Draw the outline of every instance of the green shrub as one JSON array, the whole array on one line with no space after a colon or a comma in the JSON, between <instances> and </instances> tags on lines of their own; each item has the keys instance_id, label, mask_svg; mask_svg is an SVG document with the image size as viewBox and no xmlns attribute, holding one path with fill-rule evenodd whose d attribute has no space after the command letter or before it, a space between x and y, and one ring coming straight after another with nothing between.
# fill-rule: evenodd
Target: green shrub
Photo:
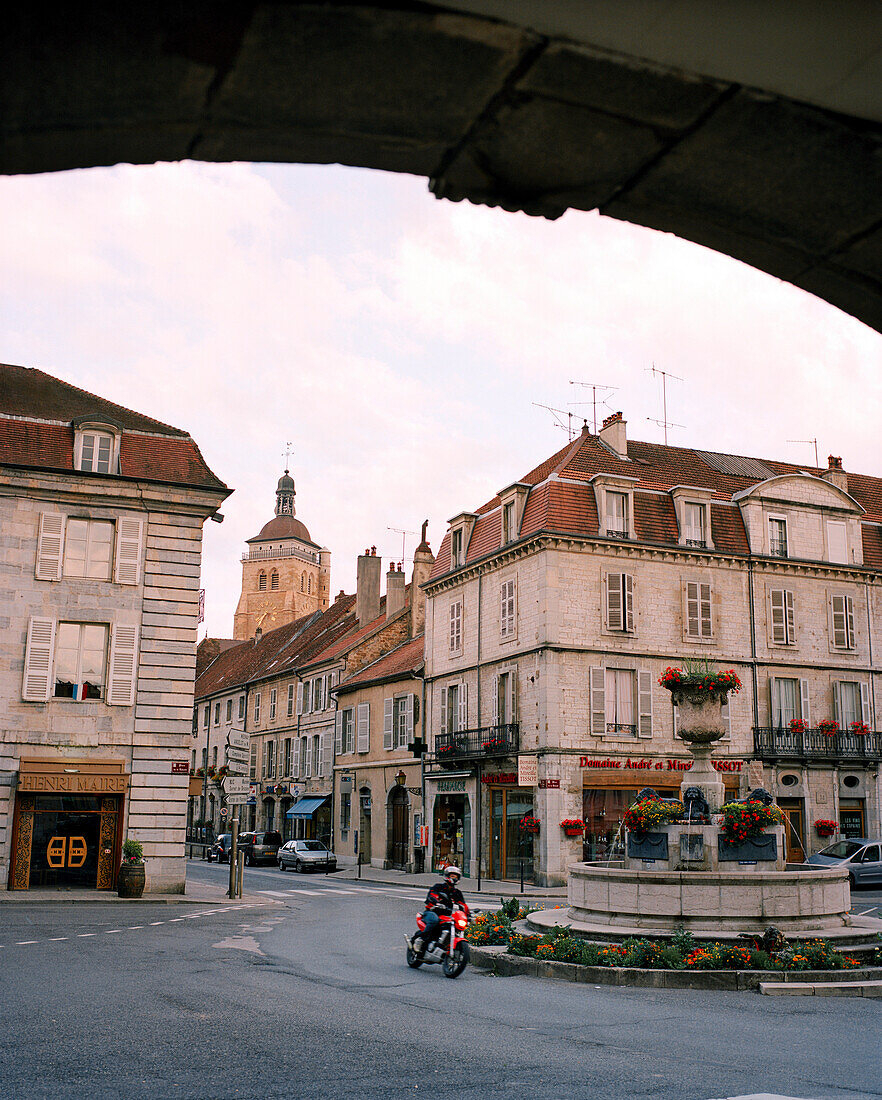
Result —
<instances>
[{"instance_id":1,"label":"green shrub","mask_svg":"<svg viewBox=\"0 0 882 1100\"><path fill-rule=\"evenodd\" d=\"M122 862L129 864L139 864L143 863L143 847L141 843L132 839L128 839L124 841L122 848Z\"/></svg>"}]
</instances>

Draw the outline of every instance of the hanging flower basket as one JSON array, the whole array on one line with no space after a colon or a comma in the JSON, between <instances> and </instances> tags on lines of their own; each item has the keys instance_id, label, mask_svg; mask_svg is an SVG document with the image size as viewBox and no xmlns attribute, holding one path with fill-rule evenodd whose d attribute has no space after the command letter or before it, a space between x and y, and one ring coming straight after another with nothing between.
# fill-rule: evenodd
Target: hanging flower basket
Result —
<instances>
[{"instance_id":1,"label":"hanging flower basket","mask_svg":"<svg viewBox=\"0 0 882 1100\"><path fill-rule=\"evenodd\" d=\"M581 835L585 827L585 822L580 819L564 819L560 824L566 835L570 837L575 837Z\"/></svg>"},{"instance_id":2,"label":"hanging flower basket","mask_svg":"<svg viewBox=\"0 0 882 1100\"><path fill-rule=\"evenodd\" d=\"M824 819L819 819L814 822L814 826L819 836L824 837L829 837L835 834L838 826L836 821Z\"/></svg>"},{"instance_id":3,"label":"hanging flower basket","mask_svg":"<svg viewBox=\"0 0 882 1100\"><path fill-rule=\"evenodd\" d=\"M541 822L540 820L530 815L529 815L522 818L519 823L519 829L523 832L535 835L539 832Z\"/></svg>"},{"instance_id":4,"label":"hanging flower basket","mask_svg":"<svg viewBox=\"0 0 882 1100\"><path fill-rule=\"evenodd\" d=\"M818 722L818 730L828 737L833 737L840 729L837 721L830 719L823 719Z\"/></svg>"}]
</instances>

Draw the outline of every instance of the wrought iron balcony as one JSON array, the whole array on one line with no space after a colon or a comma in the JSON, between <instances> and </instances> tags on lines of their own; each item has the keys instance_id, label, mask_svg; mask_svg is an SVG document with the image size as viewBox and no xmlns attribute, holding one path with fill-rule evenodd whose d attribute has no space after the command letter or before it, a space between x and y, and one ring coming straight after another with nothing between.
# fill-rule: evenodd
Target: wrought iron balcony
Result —
<instances>
[{"instance_id":1,"label":"wrought iron balcony","mask_svg":"<svg viewBox=\"0 0 882 1100\"><path fill-rule=\"evenodd\" d=\"M874 732L859 734L849 731L840 731L830 736L818 728L808 728L803 731L777 727L756 727L754 731L754 755L757 760L772 761L788 760L841 762L846 763L879 762L882 758L882 733Z\"/></svg>"},{"instance_id":2,"label":"wrought iron balcony","mask_svg":"<svg viewBox=\"0 0 882 1100\"><path fill-rule=\"evenodd\" d=\"M470 760L498 757L506 757L517 753L519 746L519 723L507 723L468 730L442 733L435 737L435 751L429 759L443 766L447 765L456 766Z\"/></svg>"}]
</instances>

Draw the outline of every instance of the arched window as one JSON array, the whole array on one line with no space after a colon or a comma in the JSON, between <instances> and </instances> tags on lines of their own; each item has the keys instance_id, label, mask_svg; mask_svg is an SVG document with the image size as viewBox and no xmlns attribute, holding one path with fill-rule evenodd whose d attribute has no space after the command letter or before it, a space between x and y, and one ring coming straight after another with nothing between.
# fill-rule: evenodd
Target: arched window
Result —
<instances>
[{"instance_id":1,"label":"arched window","mask_svg":"<svg viewBox=\"0 0 882 1100\"><path fill-rule=\"evenodd\" d=\"M273 570L271 574L270 583L270 588L273 590L277 590L279 587L279 576L277 571Z\"/></svg>"},{"instance_id":2,"label":"arched window","mask_svg":"<svg viewBox=\"0 0 882 1100\"><path fill-rule=\"evenodd\" d=\"M266 590L267 586L267 578L265 572L261 571L258 578L258 589L262 591Z\"/></svg>"},{"instance_id":3,"label":"arched window","mask_svg":"<svg viewBox=\"0 0 882 1100\"><path fill-rule=\"evenodd\" d=\"M312 591L312 576L310 575L307 579L307 591L310 595Z\"/></svg>"},{"instance_id":4,"label":"arched window","mask_svg":"<svg viewBox=\"0 0 882 1100\"><path fill-rule=\"evenodd\" d=\"M301 574L300 579L300 588L301 592L305 592L305 574Z\"/></svg>"}]
</instances>

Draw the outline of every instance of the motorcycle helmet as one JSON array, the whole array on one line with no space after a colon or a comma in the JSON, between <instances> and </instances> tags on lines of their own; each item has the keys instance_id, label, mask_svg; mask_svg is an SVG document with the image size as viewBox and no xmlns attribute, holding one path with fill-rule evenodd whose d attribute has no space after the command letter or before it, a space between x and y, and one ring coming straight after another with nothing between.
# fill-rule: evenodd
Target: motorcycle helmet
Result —
<instances>
[{"instance_id":1,"label":"motorcycle helmet","mask_svg":"<svg viewBox=\"0 0 882 1100\"><path fill-rule=\"evenodd\" d=\"M461 870L456 865L448 865L444 871L444 877L449 878L453 877L455 881L459 880L462 876Z\"/></svg>"}]
</instances>

